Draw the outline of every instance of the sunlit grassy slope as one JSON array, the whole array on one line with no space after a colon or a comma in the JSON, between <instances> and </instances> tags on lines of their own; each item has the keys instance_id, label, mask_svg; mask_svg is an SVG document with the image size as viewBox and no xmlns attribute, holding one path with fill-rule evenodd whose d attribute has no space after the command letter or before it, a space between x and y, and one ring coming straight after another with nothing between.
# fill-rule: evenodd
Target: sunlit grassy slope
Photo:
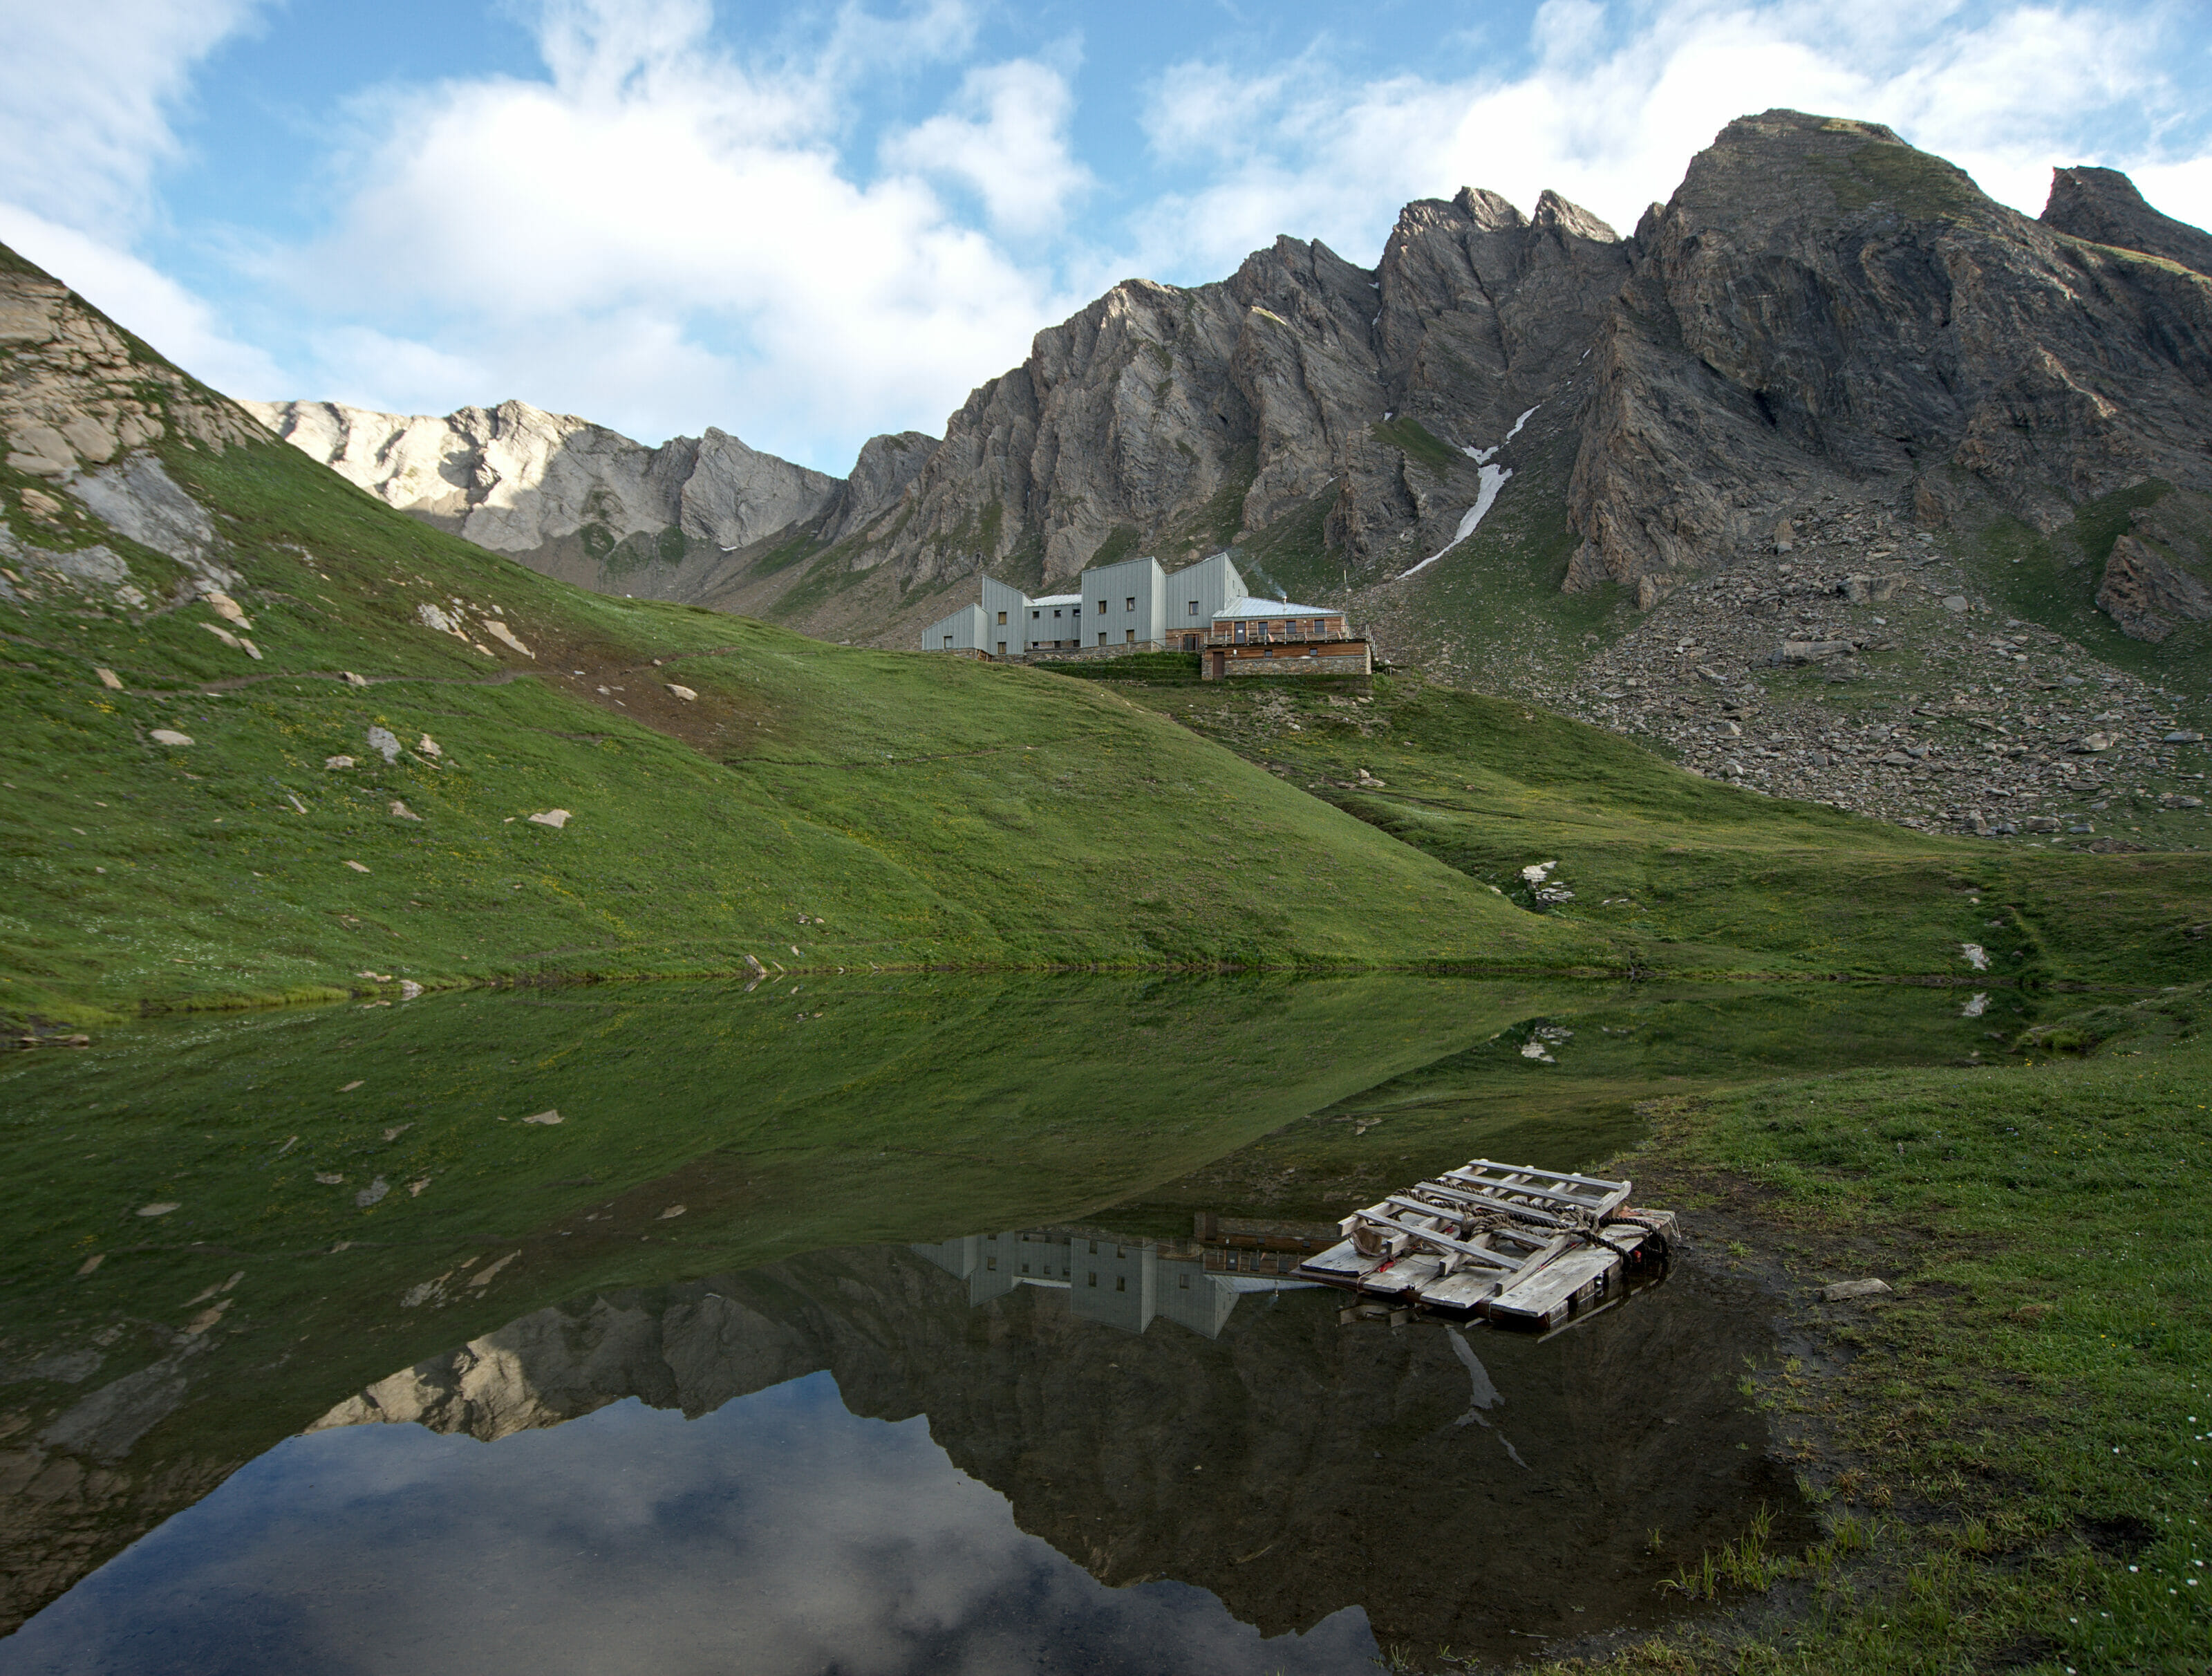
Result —
<instances>
[{"instance_id":1,"label":"sunlit grassy slope","mask_svg":"<svg viewBox=\"0 0 2212 1676\"><path fill-rule=\"evenodd\" d=\"M1601 939L1525 914L1469 880L1115 693L1024 670L830 646L740 618L583 593L405 518L276 442L222 454L170 446L165 464L218 519L262 661L220 643L208 605L131 613L56 587L1 612L9 655L0 668L0 830L9 899L0 908L0 1014L70 1018L134 1006L329 994L382 977L436 984L541 974L635 975L742 970L745 955L783 966L1459 962L1563 968L1607 959ZM17 497L29 480L0 476L13 533L46 546L101 540L125 554L147 594L166 593L179 567L73 514L61 531L32 521ZM465 605L476 621L496 613L536 656L477 635L484 651L422 623L418 608ZM390 765L368 743L378 726L405 747ZM558 808L571 816L557 831L527 818ZM156 727L189 734L189 747L155 743Z\"/></svg>"}]
</instances>

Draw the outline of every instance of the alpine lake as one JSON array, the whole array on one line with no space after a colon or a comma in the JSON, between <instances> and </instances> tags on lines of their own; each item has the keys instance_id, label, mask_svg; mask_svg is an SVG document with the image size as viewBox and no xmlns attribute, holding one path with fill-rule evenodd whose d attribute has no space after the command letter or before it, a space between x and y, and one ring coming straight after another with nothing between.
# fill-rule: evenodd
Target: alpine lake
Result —
<instances>
[{"instance_id":1,"label":"alpine lake","mask_svg":"<svg viewBox=\"0 0 2212 1676\"><path fill-rule=\"evenodd\" d=\"M1827 1070L1960 1063L2033 1002L1914 985L1580 984L1431 977L994 977L935 973L466 992L404 1003L147 1021L77 1051L21 1053L0 1067L0 1107L15 1159L0 1245L0 1672L1349 1672L1440 1656L1505 1663L1704 1611L1668 1580L1745 1533L1802 1547L1814 1525L1741 1375L1778 1352L1770 1281L1721 1258L1686 1206L1667 1280L1545 1338L1371 1308L1290 1279L1300 1250L1380 1194L1475 1157L1632 1174L1650 1103Z\"/></svg>"}]
</instances>

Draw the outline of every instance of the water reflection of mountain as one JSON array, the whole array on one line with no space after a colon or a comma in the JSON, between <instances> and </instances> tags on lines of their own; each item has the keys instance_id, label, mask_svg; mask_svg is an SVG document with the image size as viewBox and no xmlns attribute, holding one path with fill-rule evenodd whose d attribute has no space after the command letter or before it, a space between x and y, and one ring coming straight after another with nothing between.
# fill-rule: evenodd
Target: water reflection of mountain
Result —
<instances>
[{"instance_id":1,"label":"water reflection of mountain","mask_svg":"<svg viewBox=\"0 0 2212 1676\"><path fill-rule=\"evenodd\" d=\"M332 1410L319 1426L405 1420L488 1440L565 1420L629 1397L696 1415L770 1385L827 1368L854 1413L894 1421L926 1413L932 1435L961 1468L1007 1496L1018 1522L1114 1586L1165 1576L1207 1588L1263 1634L1304 1629L1347 1604L1362 1606L1382 1642L1525 1655L1553 1638L1648 1621L1662 1608L1656 1584L1683 1560L1738 1533L1754 1504L1796 1505L1789 1473L1766 1455L1764 1423L1735 1393L1733 1371L1767 1342L1753 1301L1695 1271L1548 1343L1421 1324L1340 1323L1335 1295L1300 1290L1243 1296L1236 1281L1126 1240L1117 1259L1103 1240L1094 1301L1085 1235L1060 1232L1032 1242L1029 1261L1070 1270L1056 1277L986 1267L990 1243L1019 1251L1012 1238L825 1253L770 1268L544 1310L382 1381Z\"/></svg>"}]
</instances>

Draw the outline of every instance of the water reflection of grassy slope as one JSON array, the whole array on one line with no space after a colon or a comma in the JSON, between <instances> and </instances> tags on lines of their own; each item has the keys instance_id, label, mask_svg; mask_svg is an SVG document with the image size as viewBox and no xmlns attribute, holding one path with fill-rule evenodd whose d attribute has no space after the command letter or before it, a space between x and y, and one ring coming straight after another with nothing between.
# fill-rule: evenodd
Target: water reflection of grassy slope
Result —
<instances>
[{"instance_id":1,"label":"water reflection of grassy slope","mask_svg":"<svg viewBox=\"0 0 2212 1676\"><path fill-rule=\"evenodd\" d=\"M1958 991L1903 986L1686 987L1653 984L1620 986L1558 985L1530 991L1539 1007L1492 1036L1362 1090L1108 1214L1109 1224L1156 1235L1187 1232L1192 1212L1242 1204L1255 1214L1326 1222L1405 1181L1480 1156L1586 1169L1614 1156L1644 1133L1652 1100L1708 1096L1764 1082L1782 1072L1817 1077L1863 1066L1928 1067L1993 1054L2031 1021L2027 1003L2005 996L1981 1016L1963 1017ZM1533 1043L1549 1058L1531 1058L1522 1051Z\"/></svg>"},{"instance_id":2,"label":"water reflection of grassy slope","mask_svg":"<svg viewBox=\"0 0 2212 1676\"><path fill-rule=\"evenodd\" d=\"M1521 868L1549 860L1576 895L1546 915L1614 937L1646 965L1668 971L1970 974L1960 945L1984 945L2000 978L2160 984L2199 976L2212 950L2212 856L2201 852L2105 856L2067 855L1976 841L1937 839L1823 807L1759 795L1682 773L1624 739L1504 699L1378 677L1371 703L1299 680L1127 691L1419 849L1528 903ZM1361 768L1385 784L1359 788Z\"/></svg>"},{"instance_id":3,"label":"water reflection of grassy slope","mask_svg":"<svg viewBox=\"0 0 2212 1676\"><path fill-rule=\"evenodd\" d=\"M172 1027L67 1058L15 1061L0 1077L14 1183L0 1253L10 1363L99 1348L99 1378L15 1383L6 1393L17 1433L36 1429L92 1388L172 1352L203 1289L245 1271L191 1368L195 1400L139 1445L155 1453L234 1450L302 1423L344 1391L545 1301L595 1287L678 1278L835 1245L939 1238L1079 1215L1192 1168L1291 1119L1497 1030L1530 1004L1515 987L1416 979L986 982L905 978L730 989L456 996L400 1008L317 1011ZM470 1269L520 1252L489 1287L469 1287ZM444 1273L443 1291L411 1307L402 1298ZM179 1207L152 1220L134 1213L160 1202ZM556 1108L557 1126L520 1121Z\"/></svg>"},{"instance_id":4,"label":"water reflection of grassy slope","mask_svg":"<svg viewBox=\"0 0 2212 1676\"><path fill-rule=\"evenodd\" d=\"M261 661L216 641L207 606L131 614L51 584L9 609L9 657L1 665L0 838L9 899L0 916L0 1017L91 1017L136 1006L343 993L368 971L434 984L544 973L672 974L738 971L746 953L795 965L1477 961L1565 966L1606 958L1599 939L1517 916L1478 886L1115 695L1030 671L829 646L739 618L583 593L405 518L276 442L215 457L173 448L167 466L218 518ZM85 516L49 528L5 495L0 512L25 541L106 544L128 556L143 592L167 594L179 568ZM417 619L459 600L506 622L538 655L477 651ZM366 743L371 727L388 728L404 750L390 765ZM557 832L523 818L556 807L573 814ZM188 747L154 743L156 727L188 734Z\"/></svg>"}]
</instances>

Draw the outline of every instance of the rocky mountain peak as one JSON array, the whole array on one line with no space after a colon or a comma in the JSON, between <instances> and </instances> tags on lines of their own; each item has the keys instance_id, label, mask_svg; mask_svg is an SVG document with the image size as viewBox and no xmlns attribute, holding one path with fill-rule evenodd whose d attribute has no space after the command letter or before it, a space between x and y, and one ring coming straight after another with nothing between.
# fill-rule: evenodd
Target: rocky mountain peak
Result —
<instances>
[{"instance_id":1,"label":"rocky mountain peak","mask_svg":"<svg viewBox=\"0 0 2212 1676\"><path fill-rule=\"evenodd\" d=\"M1596 242L1611 244L1620 242L1620 236L1606 222L1548 188L1541 191L1531 223L1539 229L1555 229L1561 233Z\"/></svg>"},{"instance_id":2,"label":"rocky mountain peak","mask_svg":"<svg viewBox=\"0 0 2212 1676\"><path fill-rule=\"evenodd\" d=\"M1527 222L1520 210L1499 194L1487 189L1463 186L1449 204L1465 220L1480 231L1501 231L1521 228ZM1420 210L1444 207L1434 200L1421 200L1407 206L1401 217L1401 226L1406 225L1406 217Z\"/></svg>"},{"instance_id":3,"label":"rocky mountain peak","mask_svg":"<svg viewBox=\"0 0 2212 1676\"><path fill-rule=\"evenodd\" d=\"M2057 168L2041 222L2060 232L2101 244L2137 251L2168 260L2203 275L2212 276L2212 235L2166 216L2150 206L2128 176L2113 169L2086 166Z\"/></svg>"}]
</instances>

